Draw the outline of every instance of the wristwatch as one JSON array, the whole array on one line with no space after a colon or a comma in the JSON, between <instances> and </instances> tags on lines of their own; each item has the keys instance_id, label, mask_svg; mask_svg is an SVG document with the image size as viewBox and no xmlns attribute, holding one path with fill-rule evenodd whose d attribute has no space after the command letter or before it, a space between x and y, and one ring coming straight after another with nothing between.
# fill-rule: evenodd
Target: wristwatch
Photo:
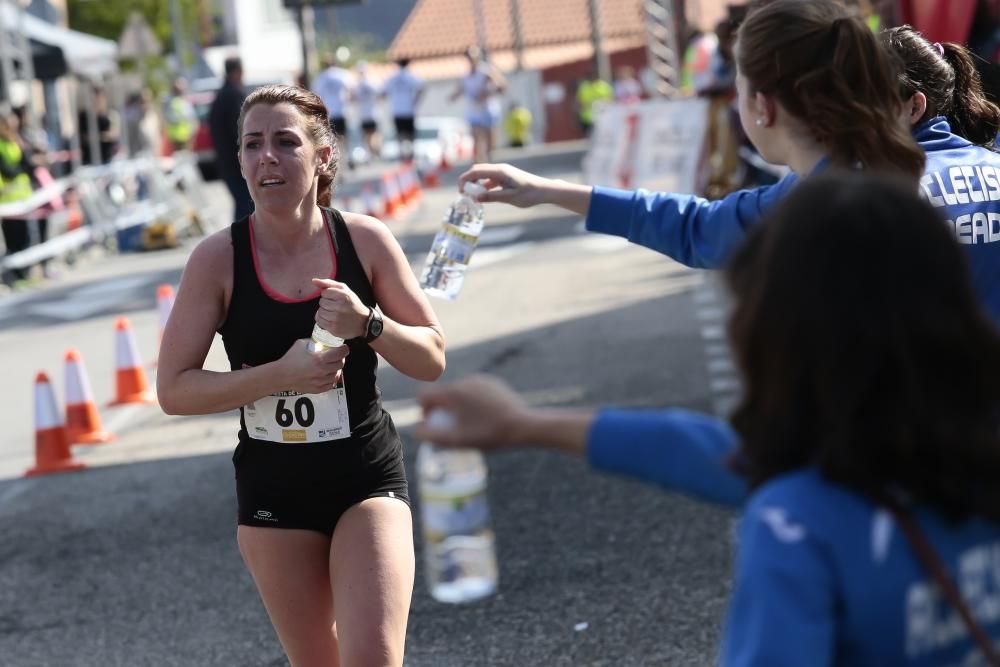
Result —
<instances>
[{"instance_id":1,"label":"wristwatch","mask_svg":"<svg viewBox=\"0 0 1000 667\"><path fill-rule=\"evenodd\" d=\"M368 317L364 339L366 343L370 343L380 336L383 330L383 319L381 314L375 307L370 307L370 312Z\"/></svg>"}]
</instances>

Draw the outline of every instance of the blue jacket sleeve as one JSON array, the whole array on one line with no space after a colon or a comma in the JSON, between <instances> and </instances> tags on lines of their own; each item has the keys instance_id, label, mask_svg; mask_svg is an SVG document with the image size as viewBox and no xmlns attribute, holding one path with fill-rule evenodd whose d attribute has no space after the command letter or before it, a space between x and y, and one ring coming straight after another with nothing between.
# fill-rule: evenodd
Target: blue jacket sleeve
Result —
<instances>
[{"instance_id":1,"label":"blue jacket sleeve","mask_svg":"<svg viewBox=\"0 0 1000 667\"><path fill-rule=\"evenodd\" d=\"M833 664L836 639L836 607L835 580L821 544L809 533L804 525L797 523L780 507L759 506L754 500L741 521L733 591L724 632L720 667L827 667Z\"/></svg>"},{"instance_id":2,"label":"blue jacket sleeve","mask_svg":"<svg viewBox=\"0 0 1000 667\"><path fill-rule=\"evenodd\" d=\"M630 241L666 255L688 266L699 268L720 268L741 244L752 226L795 185L798 176L790 174L776 184L732 193L721 200L710 201L696 196L670 193L650 193L643 190L627 191L601 187L594 187L586 220L586 230L624 237Z\"/></svg>"},{"instance_id":3,"label":"blue jacket sleeve","mask_svg":"<svg viewBox=\"0 0 1000 667\"><path fill-rule=\"evenodd\" d=\"M747 490L745 481L728 468L728 459L738 446L738 436L725 421L699 413L676 409L663 411L604 410L598 416L591 429L587 445L588 461L595 469L629 476L704 500L730 506L739 506L745 501Z\"/></svg>"}]
</instances>

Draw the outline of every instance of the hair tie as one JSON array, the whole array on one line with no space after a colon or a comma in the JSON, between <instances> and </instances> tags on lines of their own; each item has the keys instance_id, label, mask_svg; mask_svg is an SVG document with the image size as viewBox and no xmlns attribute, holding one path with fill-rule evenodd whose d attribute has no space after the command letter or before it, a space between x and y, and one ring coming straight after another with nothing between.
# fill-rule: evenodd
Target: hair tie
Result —
<instances>
[{"instance_id":1,"label":"hair tie","mask_svg":"<svg viewBox=\"0 0 1000 667\"><path fill-rule=\"evenodd\" d=\"M932 46L936 49L939 54L942 58L945 54L943 46L940 42L935 42Z\"/></svg>"}]
</instances>

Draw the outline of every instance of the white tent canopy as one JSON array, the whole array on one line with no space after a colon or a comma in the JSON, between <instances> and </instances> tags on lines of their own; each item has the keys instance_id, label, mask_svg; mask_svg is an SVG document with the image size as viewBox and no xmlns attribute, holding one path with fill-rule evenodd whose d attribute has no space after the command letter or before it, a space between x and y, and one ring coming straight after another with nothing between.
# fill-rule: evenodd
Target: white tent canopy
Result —
<instances>
[{"instance_id":1,"label":"white tent canopy","mask_svg":"<svg viewBox=\"0 0 1000 667\"><path fill-rule=\"evenodd\" d=\"M113 41L50 24L23 11L19 11L6 2L1 2L0 7L0 19L5 33L22 33L31 41L35 56L37 75L41 78L53 78L67 72L90 78L98 78L117 70L117 44Z\"/></svg>"}]
</instances>

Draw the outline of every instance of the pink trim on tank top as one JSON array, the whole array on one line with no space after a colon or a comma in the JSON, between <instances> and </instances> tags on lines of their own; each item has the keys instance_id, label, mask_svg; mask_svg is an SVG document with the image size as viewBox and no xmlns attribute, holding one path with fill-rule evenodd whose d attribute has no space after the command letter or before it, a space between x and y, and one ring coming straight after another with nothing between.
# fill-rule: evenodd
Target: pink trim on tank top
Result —
<instances>
[{"instance_id":1,"label":"pink trim on tank top","mask_svg":"<svg viewBox=\"0 0 1000 667\"><path fill-rule=\"evenodd\" d=\"M271 298L279 302L288 303L299 303L308 301L320 296L323 290L319 289L306 297L295 299L282 294L270 287L265 281L260 268L257 255L253 225L253 215L251 214L248 220L251 251L256 278L263 291ZM333 264L330 279L336 280L338 265L337 258L325 212L323 213L324 225L327 232L326 237L328 241Z\"/></svg>"}]
</instances>

